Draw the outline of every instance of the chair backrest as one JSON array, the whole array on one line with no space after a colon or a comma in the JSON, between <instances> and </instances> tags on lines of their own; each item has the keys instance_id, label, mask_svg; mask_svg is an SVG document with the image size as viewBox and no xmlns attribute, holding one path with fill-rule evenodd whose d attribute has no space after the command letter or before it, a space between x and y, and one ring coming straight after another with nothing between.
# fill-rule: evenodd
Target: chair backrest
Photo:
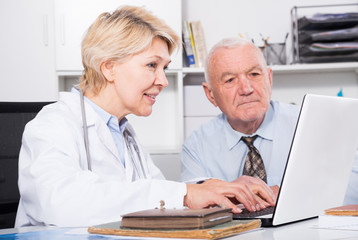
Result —
<instances>
[{"instance_id":1,"label":"chair backrest","mask_svg":"<svg viewBox=\"0 0 358 240\"><path fill-rule=\"evenodd\" d=\"M20 196L17 183L18 179L18 160L22 136L25 125L36 116L37 113L41 110L43 106L52 102L0 102L0 229L5 228L13 228Z\"/></svg>"}]
</instances>

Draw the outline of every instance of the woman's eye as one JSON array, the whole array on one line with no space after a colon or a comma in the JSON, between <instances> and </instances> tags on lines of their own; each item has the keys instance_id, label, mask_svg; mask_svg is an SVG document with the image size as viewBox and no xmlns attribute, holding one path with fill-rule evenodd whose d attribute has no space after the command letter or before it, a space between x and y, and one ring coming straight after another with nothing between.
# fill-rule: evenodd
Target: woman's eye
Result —
<instances>
[{"instance_id":1,"label":"woman's eye","mask_svg":"<svg viewBox=\"0 0 358 240\"><path fill-rule=\"evenodd\" d=\"M149 63L147 66L151 68L156 68L157 64L155 63Z\"/></svg>"}]
</instances>

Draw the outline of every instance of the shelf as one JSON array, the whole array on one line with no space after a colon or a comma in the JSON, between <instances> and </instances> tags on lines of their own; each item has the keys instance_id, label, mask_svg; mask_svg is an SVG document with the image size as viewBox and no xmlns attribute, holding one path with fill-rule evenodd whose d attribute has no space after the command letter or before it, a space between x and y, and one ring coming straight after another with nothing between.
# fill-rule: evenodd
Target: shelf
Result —
<instances>
[{"instance_id":1,"label":"shelf","mask_svg":"<svg viewBox=\"0 0 358 240\"><path fill-rule=\"evenodd\" d=\"M309 64L305 64L283 65L278 65L268 66L271 67L274 73L294 73L317 72L322 72L345 71L354 71L358 73L358 62L344 62L340 63L325 63ZM199 74L203 74L204 72L204 68L191 68L185 67L187 68L183 68L183 73L186 74L194 74L198 73Z\"/></svg>"},{"instance_id":2,"label":"shelf","mask_svg":"<svg viewBox=\"0 0 358 240\"><path fill-rule=\"evenodd\" d=\"M203 67L199 68L195 68L197 67L193 68L185 67L183 68L183 72L184 74L191 73L204 73L204 69Z\"/></svg>"},{"instance_id":3,"label":"shelf","mask_svg":"<svg viewBox=\"0 0 358 240\"><path fill-rule=\"evenodd\" d=\"M305 64L281 65L274 65L270 66L274 73L293 73L316 72L322 72L345 71L356 71L358 75L358 62L344 62L340 63L327 63ZM204 67L198 68L194 68L184 67L182 70L184 74L204 74ZM78 76L82 75L82 71L57 71L57 76ZM167 70L167 73L170 74L176 73L181 70L170 69L172 70Z\"/></svg>"},{"instance_id":4,"label":"shelf","mask_svg":"<svg viewBox=\"0 0 358 240\"><path fill-rule=\"evenodd\" d=\"M80 76L82 75L82 71L78 71L80 70L76 71L56 71L58 77L62 76L64 77L77 76L75 77Z\"/></svg>"},{"instance_id":5,"label":"shelf","mask_svg":"<svg viewBox=\"0 0 358 240\"><path fill-rule=\"evenodd\" d=\"M341 63L325 63L305 64L283 65L278 65L270 66L272 69L274 73L293 73L324 72L349 71L353 71L357 72L358 70L358 62L343 62Z\"/></svg>"}]
</instances>

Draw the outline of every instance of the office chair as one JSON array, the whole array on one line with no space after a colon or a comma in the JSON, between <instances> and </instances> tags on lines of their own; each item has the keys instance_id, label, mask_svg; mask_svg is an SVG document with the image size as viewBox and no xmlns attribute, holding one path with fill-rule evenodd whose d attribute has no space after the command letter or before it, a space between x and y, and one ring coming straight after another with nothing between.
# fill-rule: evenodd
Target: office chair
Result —
<instances>
[{"instance_id":1,"label":"office chair","mask_svg":"<svg viewBox=\"0 0 358 240\"><path fill-rule=\"evenodd\" d=\"M25 125L36 116L37 113L41 110L43 106L52 102L0 102L0 229L14 227L15 219L20 196L17 183L18 179L18 160L22 136Z\"/></svg>"}]
</instances>

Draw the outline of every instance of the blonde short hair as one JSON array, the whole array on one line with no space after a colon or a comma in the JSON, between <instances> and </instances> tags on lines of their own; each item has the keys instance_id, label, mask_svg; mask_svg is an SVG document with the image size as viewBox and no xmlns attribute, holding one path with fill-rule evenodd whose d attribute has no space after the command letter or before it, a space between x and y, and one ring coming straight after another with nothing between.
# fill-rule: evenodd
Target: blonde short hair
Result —
<instances>
[{"instance_id":1,"label":"blonde short hair","mask_svg":"<svg viewBox=\"0 0 358 240\"><path fill-rule=\"evenodd\" d=\"M83 92L90 88L96 94L105 86L106 80L101 72L100 67L103 62L114 60L118 62L124 61L129 57L147 48L151 45L153 38L159 38L164 40L168 45L168 49L170 54L181 45L180 38L165 22L155 16L143 7L127 6L122 6L111 14L107 12L100 14L95 22L90 26L85 35L82 42L82 62L84 67L84 71L80 79L79 87Z\"/></svg>"}]
</instances>

